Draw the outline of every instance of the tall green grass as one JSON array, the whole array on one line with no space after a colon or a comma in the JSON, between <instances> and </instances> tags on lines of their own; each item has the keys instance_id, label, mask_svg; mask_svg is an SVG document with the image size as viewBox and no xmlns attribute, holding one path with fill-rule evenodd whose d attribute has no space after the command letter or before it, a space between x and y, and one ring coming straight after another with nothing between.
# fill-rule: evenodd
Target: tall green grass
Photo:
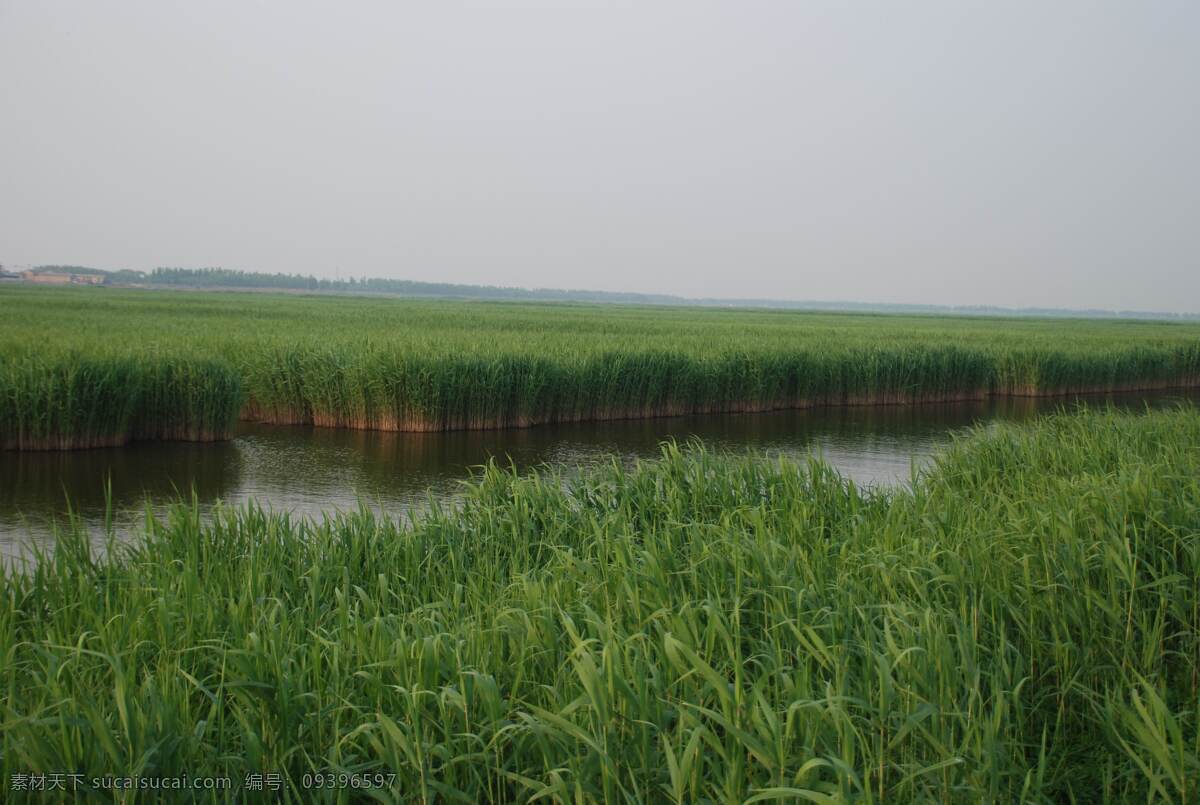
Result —
<instances>
[{"instance_id":1,"label":"tall green grass","mask_svg":"<svg viewBox=\"0 0 1200 805\"><path fill-rule=\"evenodd\" d=\"M145 540L95 559L82 532L64 534L53 556L0 578L0 685L4 691L0 758L5 776L31 770L144 775L282 773L291 801L321 798L302 787L309 771L396 773L384 801L729 802L1196 802L1200 787L1200 411L1185 408L1139 416L1086 412L976 433L957 443L909 488L867 491L841 479L821 461L798 464L665 446L661 459L627 471L615 466L572 481L487 468L460 508L437 508L403 525L362 512L311 524L251 507L221 513L209 524L186 506L149 525ZM362 797L346 790L325 800Z\"/></svg>"},{"instance_id":2,"label":"tall green grass","mask_svg":"<svg viewBox=\"0 0 1200 805\"><path fill-rule=\"evenodd\" d=\"M120 372L139 372L139 399L147 401L132 434L206 438L223 432L224 410L239 405L241 417L281 423L414 431L511 427L545 423L710 412L754 411L808 406L980 399L989 395L1039 395L1200 384L1200 323L968 318L543 304L509 304L172 292L7 287L0 290L0 391L9 401L0 425L0 442L21 442L26 420L44 423L37 443L70 447L121 439L120 411L101 410L93 416L108 429L96 437L84 411L57 412L65 396L91 406L67 387L24 379L38 361L48 376L117 377ZM199 386L184 393L171 375ZM105 405L119 405L131 392L119 394Z\"/></svg>"},{"instance_id":3,"label":"tall green grass","mask_svg":"<svg viewBox=\"0 0 1200 805\"><path fill-rule=\"evenodd\" d=\"M236 371L222 360L186 355L168 355L132 350L126 353L47 350L0 353L0 447L22 449L60 449L120 445L132 439L172 439L211 440L231 437L243 401L242 380Z\"/></svg>"}]
</instances>

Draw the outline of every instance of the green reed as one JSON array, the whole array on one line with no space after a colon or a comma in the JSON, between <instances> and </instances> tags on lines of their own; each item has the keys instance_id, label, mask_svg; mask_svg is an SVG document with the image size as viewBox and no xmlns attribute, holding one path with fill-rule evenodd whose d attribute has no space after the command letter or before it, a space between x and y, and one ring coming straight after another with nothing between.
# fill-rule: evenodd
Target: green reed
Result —
<instances>
[{"instance_id":1,"label":"green reed","mask_svg":"<svg viewBox=\"0 0 1200 805\"><path fill-rule=\"evenodd\" d=\"M36 445L66 447L120 441L131 423L135 438L213 438L228 431L227 411L268 422L416 431L524 426L539 423L833 405L978 399L993 394L1052 394L1200 384L1200 325L1194 323L905 316L554 304L512 304L358 298L17 287L0 288L0 442L30 444L21 429L36 421ZM102 394L109 403L87 402Z\"/></svg>"},{"instance_id":2,"label":"green reed","mask_svg":"<svg viewBox=\"0 0 1200 805\"><path fill-rule=\"evenodd\" d=\"M394 786L372 793L382 801L731 802L1190 802L1200 794L1200 414L1191 407L1140 416L1083 412L971 433L907 487L870 490L841 479L827 464L713 454L698 446L664 446L661 458L626 471L615 465L569 481L550 472L521 477L489 465L459 507L437 507L403 524L362 511L309 523L249 506L202 517L194 506L178 506L162 522L148 518L145 539L95 557L81 528L64 532L53 554L0 578L0 685L4 691L0 753L4 776L31 770L150 775L282 773L289 801L363 799L364 793L304 791L306 772L394 772Z\"/></svg>"},{"instance_id":3,"label":"green reed","mask_svg":"<svg viewBox=\"0 0 1200 805\"><path fill-rule=\"evenodd\" d=\"M244 398L241 378L231 366L218 359L132 350L128 352L82 352L74 350L41 349L0 354L0 448L55 449L119 445L135 438L208 440L230 438Z\"/></svg>"}]
</instances>

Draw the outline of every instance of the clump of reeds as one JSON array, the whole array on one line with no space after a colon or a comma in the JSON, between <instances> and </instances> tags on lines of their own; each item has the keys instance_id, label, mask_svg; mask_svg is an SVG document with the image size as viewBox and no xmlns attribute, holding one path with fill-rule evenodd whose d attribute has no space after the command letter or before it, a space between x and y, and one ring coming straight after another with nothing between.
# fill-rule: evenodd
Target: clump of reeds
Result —
<instances>
[{"instance_id":1,"label":"clump of reeds","mask_svg":"<svg viewBox=\"0 0 1200 805\"><path fill-rule=\"evenodd\" d=\"M242 382L237 372L219 360L153 353L95 354L49 349L0 354L0 445L8 449L68 449L118 445L141 438L208 440L228 438L232 434L242 403Z\"/></svg>"},{"instance_id":2,"label":"clump of reeds","mask_svg":"<svg viewBox=\"0 0 1200 805\"><path fill-rule=\"evenodd\" d=\"M165 356L141 363L141 388L131 434L134 439L162 439L196 441L212 441L231 438L242 407L244 396L240 374L223 360L177 356Z\"/></svg>"},{"instance_id":3,"label":"clump of reeds","mask_svg":"<svg viewBox=\"0 0 1200 805\"><path fill-rule=\"evenodd\" d=\"M986 352L929 344L918 347L844 349L826 352L805 348L695 354L652 349L573 354L426 355L365 345L352 347L276 346L244 364L251 397L247 417L275 423L408 431L430 431L519 427L539 424L723 412L747 412L829 405L886 404L978 399L991 393L994 364Z\"/></svg>"},{"instance_id":4,"label":"clump of reeds","mask_svg":"<svg viewBox=\"0 0 1200 805\"><path fill-rule=\"evenodd\" d=\"M229 775L239 786L248 772L278 771L290 798L306 800L305 773L395 773L380 799L405 801L550 801L1071 802L1196 802L1200 784L1200 411L1183 408L1138 416L1087 412L972 434L906 488L867 490L841 479L828 466L665 447L661 459L627 471L614 466L568 481L550 474L521 477L490 466L459 508L433 510L404 525L363 512L308 523L250 506L221 512L209 523L188 506L149 524L145 540L94 559L82 531L63 533L57 549L24 572L0 571L0 685L5 692L0 748L6 786L18 770L62 769L87 775Z\"/></svg>"},{"instance_id":5,"label":"clump of reeds","mask_svg":"<svg viewBox=\"0 0 1200 805\"><path fill-rule=\"evenodd\" d=\"M54 449L121 444L127 439L137 400L136 369L132 361L118 357L30 353L0 356L0 434L5 448Z\"/></svg>"}]
</instances>

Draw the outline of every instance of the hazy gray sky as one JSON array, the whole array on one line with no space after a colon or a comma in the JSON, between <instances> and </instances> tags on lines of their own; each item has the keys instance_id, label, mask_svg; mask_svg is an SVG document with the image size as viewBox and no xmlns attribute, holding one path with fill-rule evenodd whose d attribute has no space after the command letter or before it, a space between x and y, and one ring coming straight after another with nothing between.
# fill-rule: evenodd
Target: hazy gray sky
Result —
<instances>
[{"instance_id":1,"label":"hazy gray sky","mask_svg":"<svg viewBox=\"0 0 1200 805\"><path fill-rule=\"evenodd\" d=\"M449 3L73 2L0 0L0 263L72 263L111 268L174 265L514 285L680 293L688 295L1198 311L1200 301L1200 2L860 3Z\"/></svg>"}]
</instances>

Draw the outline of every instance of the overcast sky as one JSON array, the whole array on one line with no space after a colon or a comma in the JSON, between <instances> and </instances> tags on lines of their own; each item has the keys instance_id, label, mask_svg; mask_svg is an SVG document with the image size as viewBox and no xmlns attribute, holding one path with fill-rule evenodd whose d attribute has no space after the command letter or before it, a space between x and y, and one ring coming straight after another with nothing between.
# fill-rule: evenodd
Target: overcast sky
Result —
<instances>
[{"instance_id":1,"label":"overcast sky","mask_svg":"<svg viewBox=\"0 0 1200 805\"><path fill-rule=\"evenodd\" d=\"M745 2L542 3L54 2L0 0L0 263L69 263L111 268L169 265L511 285L677 293L694 296L1200 311L1200 2L863 3Z\"/></svg>"}]
</instances>

